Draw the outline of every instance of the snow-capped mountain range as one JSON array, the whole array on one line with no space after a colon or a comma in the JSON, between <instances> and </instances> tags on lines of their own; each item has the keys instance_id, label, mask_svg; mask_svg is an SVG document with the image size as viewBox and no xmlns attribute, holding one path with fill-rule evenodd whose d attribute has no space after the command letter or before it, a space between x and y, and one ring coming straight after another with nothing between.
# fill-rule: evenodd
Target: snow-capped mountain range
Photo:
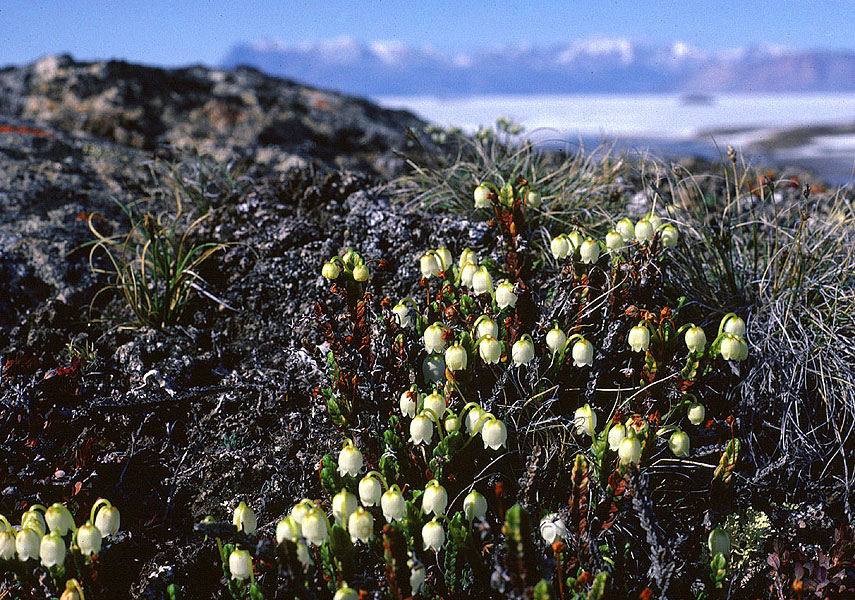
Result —
<instances>
[{"instance_id":1,"label":"snow-capped mountain range","mask_svg":"<svg viewBox=\"0 0 855 600\"><path fill-rule=\"evenodd\" d=\"M233 47L222 62L222 67L253 66L267 73L315 85L361 95L432 95L580 93L676 93L699 94L722 92L855 92L855 50L794 50L779 46L763 45L713 52L678 41L663 45L635 43L624 38L594 38L546 48L533 45L494 46L467 53L448 54L430 47L414 48L397 41L361 41L348 37L290 45L271 41L242 44Z\"/></svg>"}]
</instances>

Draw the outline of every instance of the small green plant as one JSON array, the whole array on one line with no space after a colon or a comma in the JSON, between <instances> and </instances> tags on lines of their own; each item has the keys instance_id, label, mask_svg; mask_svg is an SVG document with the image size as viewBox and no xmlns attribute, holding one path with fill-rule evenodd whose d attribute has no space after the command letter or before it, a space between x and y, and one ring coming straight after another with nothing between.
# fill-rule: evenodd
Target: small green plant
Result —
<instances>
[{"instance_id":1,"label":"small green plant","mask_svg":"<svg viewBox=\"0 0 855 600\"><path fill-rule=\"evenodd\" d=\"M175 193L176 209L174 213L165 211L155 214L149 211L139 214L131 206L119 205L130 223L130 230L126 233L109 236L102 233L95 226L94 215L90 215L88 222L95 239L90 244L89 261L93 272L110 276L113 281L98 292L90 304L90 310L100 295L112 291L119 292L134 313L136 324L160 328L176 323L183 314L195 290L211 298L200 284L205 283L198 272L199 267L215 253L225 248L226 244L196 242L193 237L200 224L207 218L207 214L194 219L183 214L180 193ZM105 269L94 266L98 254L106 257L109 267Z\"/></svg>"}]
</instances>

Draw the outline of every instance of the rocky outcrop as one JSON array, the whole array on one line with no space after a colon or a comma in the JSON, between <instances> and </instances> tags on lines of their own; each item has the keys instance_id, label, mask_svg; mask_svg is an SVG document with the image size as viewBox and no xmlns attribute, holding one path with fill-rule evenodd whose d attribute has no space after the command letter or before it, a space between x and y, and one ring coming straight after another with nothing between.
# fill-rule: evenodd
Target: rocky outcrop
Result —
<instances>
[{"instance_id":1,"label":"rocky outcrop","mask_svg":"<svg viewBox=\"0 0 855 600\"><path fill-rule=\"evenodd\" d=\"M277 170L319 162L330 167L365 170L384 175L396 173L403 164L392 152L405 147L407 128L422 128L425 124L409 112L383 109L365 100L305 86L266 75L254 69L219 70L196 66L179 69L163 69L118 62L75 62L70 56L48 56L30 65L0 70L0 113L47 124L74 134L88 133L136 149L172 148L180 151L195 150L220 156L235 149L249 159Z\"/></svg>"}]
</instances>

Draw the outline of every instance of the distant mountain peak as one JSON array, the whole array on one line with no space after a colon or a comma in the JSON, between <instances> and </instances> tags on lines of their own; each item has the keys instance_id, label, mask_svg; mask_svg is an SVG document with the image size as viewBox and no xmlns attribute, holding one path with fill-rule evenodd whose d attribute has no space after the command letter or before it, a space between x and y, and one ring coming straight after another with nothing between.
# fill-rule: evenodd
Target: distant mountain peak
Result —
<instances>
[{"instance_id":1,"label":"distant mountain peak","mask_svg":"<svg viewBox=\"0 0 855 600\"><path fill-rule=\"evenodd\" d=\"M275 40L239 44L230 51L221 64L225 67L250 65L270 74L305 81L311 84L364 95L456 95L514 93L674 93L855 91L855 51L797 50L770 43L714 52L679 40L662 44L636 42L622 37L596 36L547 47L524 43L512 45L494 44L478 50L454 53L443 52L431 46L413 47L396 40L361 41L351 36L290 44Z\"/></svg>"}]
</instances>

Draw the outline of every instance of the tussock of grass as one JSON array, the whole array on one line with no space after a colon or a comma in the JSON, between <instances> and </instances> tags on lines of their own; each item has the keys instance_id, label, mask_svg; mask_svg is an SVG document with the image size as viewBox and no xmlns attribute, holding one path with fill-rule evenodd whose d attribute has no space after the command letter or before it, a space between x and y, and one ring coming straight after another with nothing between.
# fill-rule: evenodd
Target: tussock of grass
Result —
<instances>
[{"instance_id":1,"label":"tussock of grass","mask_svg":"<svg viewBox=\"0 0 855 600\"><path fill-rule=\"evenodd\" d=\"M606 224L651 208L680 227L681 242L670 279L678 281L671 293L694 299L685 309L694 313L699 323L711 323L731 311L747 315L751 360L742 367L742 382L735 391L741 437L746 441L742 472L752 486L786 489L793 499L803 499L805 490L817 498L841 497L851 520L851 493L855 480L855 241L855 210L851 199L840 190L806 193L797 180L770 180L730 150L719 169L697 174L644 157L633 161L604 149L567 155L541 152L532 143L512 144L510 136L499 133L473 140L458 136L459 151L449 159L433 156L428 163L409 160L414 173L400 182L401 199L414 210L472 212L472 189L481 181L505 182L525 178L542 191L545 203L534 223L540 226L541 247L547 249L550 236L577 226L602 234ZM527 433L558 440L569 424L551 419L533 419ZM647 199L648 209L631 204L640 197Z\"/></svg>"}]
</instances>

